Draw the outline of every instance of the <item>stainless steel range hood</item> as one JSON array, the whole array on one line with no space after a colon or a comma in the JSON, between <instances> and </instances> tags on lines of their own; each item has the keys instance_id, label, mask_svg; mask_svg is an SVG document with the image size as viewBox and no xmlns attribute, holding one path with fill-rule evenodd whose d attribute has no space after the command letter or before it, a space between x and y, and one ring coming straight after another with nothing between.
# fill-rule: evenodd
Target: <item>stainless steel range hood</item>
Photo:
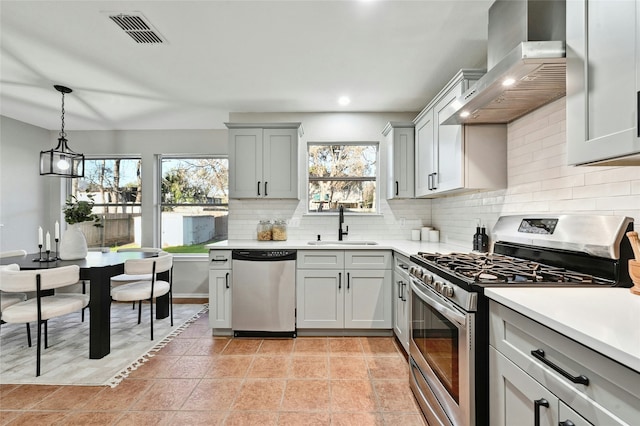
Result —
<instances>
[{"instance_id":1,"label":"stainless steel range hood","mask_svg":"<svg viewBox=\"0 0 640 426\"><path fill-rule=\"evenodd\" d=\"M442 124L475 124L508 123L550 102L566 95L565 22L565 0L496 0L489 10L488 53L487 67L489 71L451 105L451 113Z\"/></svg>"}]
</instances>

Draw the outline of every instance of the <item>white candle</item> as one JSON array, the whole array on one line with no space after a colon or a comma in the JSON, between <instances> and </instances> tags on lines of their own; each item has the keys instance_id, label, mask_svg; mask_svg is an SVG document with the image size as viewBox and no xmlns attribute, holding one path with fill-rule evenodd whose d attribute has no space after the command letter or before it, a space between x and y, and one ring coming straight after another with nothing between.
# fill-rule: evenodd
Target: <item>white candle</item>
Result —
<instances>
[{"instance_id":1,"label":"white candle","mask_svg":"<svg viewBox=\"0 0 640 426\"><path fill-rule=\"evenodd\" d=\"M50 234L48 231L46 234L45 247L46 252L51 250L50 238Z\"/></svg>"},{"instance_id":2,"label":"white candle","mask_svg":"<svg viewBox=\"0 0 640 426\"><path fill-rule=\"evenodd\" d=\"M39 227L38 230L38 243L41 247L43 244L43 232L42 227Z\"/></svg>"},{"instance_id":3,"label":"white candle","mask_svg":"<svg viewBox=\"0 0 640 426\"><path fill-rule=\"evenodd\" d=\"M57 220L55 223L54 234L54 238L57 240L59 240L60 236L60 232L59 223Z\"/></svg>"}]
</instances>

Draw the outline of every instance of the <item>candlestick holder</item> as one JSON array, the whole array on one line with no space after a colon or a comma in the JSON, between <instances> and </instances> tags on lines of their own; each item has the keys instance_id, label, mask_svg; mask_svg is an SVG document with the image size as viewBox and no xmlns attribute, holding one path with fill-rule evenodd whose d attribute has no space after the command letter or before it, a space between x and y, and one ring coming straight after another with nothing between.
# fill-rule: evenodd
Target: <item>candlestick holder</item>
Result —
<instances>
[{"instance_id":1,"label":"candlestick holder","mask_svg":"<svg viewBox=\"0 0 640 426\"><path fill-rule=\"evenodd\" d=\"M42 244L38 244L39 250L39 256L32 261L36 262L41 262L39 263L47 262L54 262L60 259L56 258L58 257L51 257L51 251L49 250L45 250L46 257L43 257L43 253L42 249L43 245Z\"/></svg>"},{"instance_id":2,"label":"candlestick holder","mask_svg":"<svg viewBox=\"0 0 640 426\"><path fill-rule=\"evenodd\" d=\"M59 255L59 238L55 238L55 254L56 254L54 259L56 260L60 260Z\"/></svg>"}]
</instances>

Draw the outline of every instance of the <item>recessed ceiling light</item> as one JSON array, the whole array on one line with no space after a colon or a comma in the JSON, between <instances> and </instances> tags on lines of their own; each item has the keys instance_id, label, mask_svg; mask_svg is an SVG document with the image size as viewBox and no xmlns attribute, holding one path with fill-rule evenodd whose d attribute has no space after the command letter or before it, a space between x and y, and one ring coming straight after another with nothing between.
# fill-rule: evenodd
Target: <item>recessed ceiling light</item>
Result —
<instances>
[{"instance_id":1,"label":"recessed ceiling light","mask_svg":"<svg viewBox=\"0 0 640 426\"><path fill-rule=\"evenodd\" d=\"M514 84L515 82L516 81L512 78L508 78L504 80L502 84L504 85L502 86L510 86Z\"/></svg>"},{"instance_id":2,"label":"recessed ceiling light","mask_svg":"<svg viewBox=\"0 0 640 426\"><path fill-rule=\"evenodd\" d=\"M467 111L463 111L460 113L460 117L465 118L469 116L471 114Z\"/></svg>"},{"instance_id":3,"label":"recessed ceiling light","mask_svg":"<svg viewBox=\"0 0 640 426\"><path fill-rule=\"evenodd\" d=\"M341 106L345 106L349 104L351 101L349 97L345 96L341 96L340 98L339 96L338 102Z\"/></svg>"}]
</instances>

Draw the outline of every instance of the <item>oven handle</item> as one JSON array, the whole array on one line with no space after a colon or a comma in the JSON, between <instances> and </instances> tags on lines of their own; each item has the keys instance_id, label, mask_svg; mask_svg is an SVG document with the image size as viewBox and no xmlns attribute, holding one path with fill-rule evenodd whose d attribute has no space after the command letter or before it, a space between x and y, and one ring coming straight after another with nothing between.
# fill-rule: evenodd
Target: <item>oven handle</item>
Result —
<instances>
[{"instance_id":1,"label":"oven handle","mask_svg":"<svg viewBox=\"0 0 640 426\"><path fill-rule=\"evenodd\" d=\"M465 315L452 309L447 307L440 302L430 296L426 293L414 283L412 278L411 287L414 294L415 294L426 303L427 303L433 308L449 320L456 323L461 327L466 327L467 319Z\"/></svg>"}]
</instances>

